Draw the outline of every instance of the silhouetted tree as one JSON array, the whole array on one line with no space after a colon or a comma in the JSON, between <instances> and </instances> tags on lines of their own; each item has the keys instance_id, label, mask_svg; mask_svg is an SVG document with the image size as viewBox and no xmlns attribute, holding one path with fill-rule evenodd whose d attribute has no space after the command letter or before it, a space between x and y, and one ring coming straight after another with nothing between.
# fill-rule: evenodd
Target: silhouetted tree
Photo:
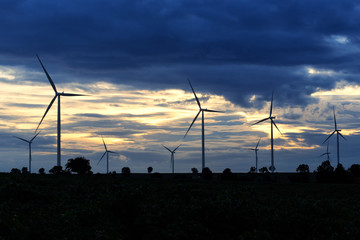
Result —
<instances>
[{"instance_id":1,"label":"silhouetted tree","mask_svg":"<svg viewBox=\"0 0 360 240\"><path fill-rule=\"evenodd\" d=\"M263 167L259 169L259 172L265 174L265 173L269 173L269 169L268 171L267 167Z\"/></svg>"},{"instance_id":2,"label":"silhouetted tree","mask_svg":"<svg viewBox=\"0 0 360 240\"><path fill-rule=\"evenodd\" d=\"M346 171L341 163L339 163L336 168L334 172L335 174L336 182L343 183L350 182L349 173Z\"/></svg>"},{"instance_id":3,"label":"silhouetted tree","mask_svg":"<svg viewBox=\"0 0 360 240\"><path fill-rule=\"evenodd\" d=\"M192 173L194 174L198 174L198 169L196 168L191 168Z\"/></svg>"},{"instance_id":4,"label":"silhouetted tree","mask_svg":"<svg viewBox=\"0 0 360 240\"><path fill-rule=\"evenodd\" d=\"M234 178L233 173L232 173L230 168L227 168L223 170L221 177L223 180L233 180Z\"/></svg>"},{"instance_id":5,"label":"silhouetted tree","mask_svg":"<svg viewBox=\"0 0 360 240\"><path fill-rule=\"evenodd\" d=\"M335 180L334 175L334 169L331 165L329 160L327 160L323 162L317 167L317 171L315 171L316 177L319 182L332 182Z\"/></svg>"},{"instance_id":6,"label":"silhouetted tree","mask_svg":"<svg viewBox=\"0 0 360 240\"><path fill-rule=\"evenodd\" d=\"M269 171L272 171L272 168L274 168L273 171L275 172L276 169L275 166L270 166L269 169Z\"/></svg>"},{"instance_id":7,"label":"silhouetted tree","mask_svg":"<svg viewBox=\"0 0 360 240\"><path fill-rule=\"evenodd\" d=\"M38 170L39 174L44 175L45 173L45 169L43 168L41 168Z\"/></svg>"},{"instance_id":8,"label":"silhouetted tree","mask_svg":"<svg viewBox=\"0 0 360 240\"><path fill-rule=\"evenodd\" d=\"M329 160L325 160L327 161L322 162L320 166L317 167L317 172L320 173L331 173L335 170L334 169L331 165Z\"/></svg>"},{"instance_id":9,"label":"silhouetted tree","mask_svg":"<svg viewBox=\"0 0 360 240\"><path fill-rule=\"evenodd\" d=\"M150 165L147 169L147 170L149 174L152 173L153 169Z\"/></svg>"},{"instance_id":10,"label":"silhouetted tree","mask_svg":"<svg viewBox=\"0 0 360 240\"><path fill-rule=\"evenodd\" d=\"M24 174L28 174L29 172L27 167L24 167L21 169L21 173Z\"/></svg>"},{"instance_id":11,"label":"silhouetted tree","mask_svg":"<svg viewBox=\"0 0 360 240\"><path fill-rule=\"evenodd\" d=\"M204 179L208 179L206 180L212 179L212 175L213 175L211 170L207 167L206 167L202 170L201 177Z\"/></svg>"},{"instance_id":12,"label":"silhouetted tree","mask_svg":"<svg viewBox=\"0 0 360 240\"><path fill-rule=\"evenodd\" d=\"M69 159L66 164L65 167L66 167L65 170L78 173L79 175L83 175L88 173L91 169L90 162L91 161L83 157L77 157L74 159Z\"/></svg>"},{"instance_id":13,"label":"silhouetted tree","mask_svg":"<svg viewBox=\"0 0 360 240\"><path fill-rule=\"evenodd\" d=\"M296 171L299 173L309 173L309 166L306 164L301 164L297 167Z\"/></svg>"},{"instance_id":14,"label":"silhouetted tree","mask_svg":"<svg viewBox=\"0 0 360 240\"><path fill-rule=\"evenodd\" d=\"M250 169L248 173L254 174L255 172L256 174L256 167L252 166L251 168L250 166Z\"/></svg>"},{"instance_id":15,"label":"silhouetted tree","mask_svg":"<svg viewBox=\"0 0 360 240\"><path fill-rule=\"evenodd\" d=\"M129 167L123 167L122 170L122 175L126 177L129 177L131 173L131 172Z\"/></svg>"},{"instance_id":16,"label":"silhouetted tree","mask_svg":"<svg viewBox=\"0 0 360 240\"><path fill-rule=\"evenodd\" d=\"M10 172L12 174L21 174L21 171L17 168L12 168Z\"/></svg>"},{"instance_id":17,"label":"silhouetted tree","mask_svg":"<svg viewBox=\"0 0 360 240\"><path fill-rule=\"evenodd\" d=\"M56 175L57 174L62 174L63 172L62 166L54 166L53 168L49 170L49 173Z\"/></svg>"},{"instance_id":18,"label":"silhouetted tree","mask_svg":"<svg viewBox=\"0 0 360 240\"><path fill-rule=\"evenodd\" d=\"M354 177L360 177L360 165L358 164L353 164L349 169L350 174Z\"/></svg>"}]
</instances>

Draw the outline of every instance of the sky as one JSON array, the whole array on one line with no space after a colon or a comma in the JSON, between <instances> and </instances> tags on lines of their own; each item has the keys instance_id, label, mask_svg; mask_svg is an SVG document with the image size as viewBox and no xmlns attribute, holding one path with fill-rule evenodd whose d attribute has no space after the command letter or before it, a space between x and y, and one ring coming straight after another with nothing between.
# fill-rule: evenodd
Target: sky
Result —
<instances>
[{"instance_id":1,"label":"sky","mask_svg":"<svg viewBox=\"0 0 360 240\"><path fill-rule=\"evenodd\" d=\"M299 164L309 164L311 172L327 158L319 156L326 151L326 144L321 144L334 129L333 109L335 109L338 126L346 140L340 138L340 161L346 168L359 163L360 125L360 62L360 4L354 0L334 1L319 1L207 0L155 0L124 1L120 0L67 0L59 1L37 0L1 0L0 8L0 172L8 172L13 168L21 168L28 165L28 145L13 136L31 139L47 107L54 96L54 92L36 57L37 53L54 82L59 92L83 94L88 96L61 97L62 139L62 166L68 159L82 156L89 159L94 173L106 171L106 161L98 162L105 150L102 141L103 137L109 150L117 153L110 155L110 170L120 172L122 167L130 167L132 172L147 172L147 167L152 166L156 172L170 172L170 154L161 144L173 149L181 144L175 155L175 172L190 172L192 167L201 169L201 118L197 120L185 139L184 135L199 110L188 82L190 80L203 107L224 112L220 113L205 112L206 165L214 172L220 172L229 167L234 172L248 172L251 166L255 166L255 154L251 150L261 137L259 148L259 167L270 167L270 123L266 122L252 126L257 121L269 116L271 95L274 90L273 114L281 133L274 131L275 167L278 172L294 172ZM56 164L56 138L57 102L55 102L40 127L41 132L32 144L32 169L35 173L41 166L47 171ZM331 164L336 166L336 136L332 136L329 146Z\"/></svg>"}]
</instances>

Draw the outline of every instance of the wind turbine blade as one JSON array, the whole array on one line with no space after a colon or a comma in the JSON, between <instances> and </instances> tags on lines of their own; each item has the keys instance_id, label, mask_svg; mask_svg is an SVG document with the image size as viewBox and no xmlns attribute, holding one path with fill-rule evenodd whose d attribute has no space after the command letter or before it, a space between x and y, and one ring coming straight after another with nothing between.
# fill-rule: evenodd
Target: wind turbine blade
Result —
<instances>
[{"instance_id":1,"label":"wind turbine blade","mask_svg":"<svg viewBox=\"0 0 360 240\"><path fill-rule=\"evenodd\" d=\"M266 118L264 119L263 119L255 123L254 123L250 125L255 125L259 123L263 122L271 118Z\"/></svg>"},{"instance_id":2,"label":"wind turbine blade","mask_svg":"<svg viewBox=\"0 0 360 240\"><path fill-rule=\"evenodd\" d=\"M322 144L326 142L336 131L335 129L325 140Z\"/></svg>"},{"instance_id":3,"label":"wind turbine blade","mask_svg":"<svg viewBox=\"0 0 360 240\"><path fill-rule=\"evenodd\" d=\"M335 129L336 131L337 129L337 125L335 113L335 108L333 108L334 119Z\"/></svg>"},{"instance_id":4,"label":"wind turbine blade","mask_svg":"<svg viewBox=\"0 0 360 240\"><path fill-rule=\"evenodd\" d=\"M52 87L56 94L57 92L57 90L55 85L53 81L45 68L40 59L38 55L36 55L46 75Z\"/></svg>"},{"instance_id":5,"label":"wind turbine blade","mask_svg":"<svg viewBox=\"0 0 360 240\"><path fill-rule=\"evenodd\" d=\"M344 140L348 140L338 131L337 132Z\"/></svg>"},{"instance_id":6,"label":"wind turbine blade","mask_svg":"<svg viewBox=\"0 0 360 240\"><path fill-rule=\"evenodd\" d=\"M88 96L90 95L81 94L67 93L62 93L59 95L66 96Z\"/></svg>"},{"instance_id":7,"label":"wind turbine blade","mask_svg":"<svg viewBox=\"0 0 360 240\"><path fill-rule=\"evenodd\" d=\"M181 145L177 145L179 146L177 147L172 151L174 152L183 144L179 144Z\"/></svg>"},{"instance_id":8,"label":"wind turbine blade","mask_svg":"<svg viewBox=\"0 0 360 240\"><path fill-rule=\"evenodd\" d=\"M214 112L225 113L223 111L219 111L207 109L204 109L204 111L209 112Z\"/></svg>"},{"instance_id":9,"label":"wind turbine blade","mask_svg":"<svg viewBox=\"0 0 360 240\"><path fill-rule=\"evenodd\" d=\"M324 153L319 156L320 157L321 157L328 154L329 153Z\"/></svg>"},{"instance_id":10,"label":"wind turbine blade","mask_svg":"<svg viewBox=\"0 0 360 240\"><path fill-rule=\"evenodd\" d=\"M29 141L32 142L38 135L39 133L40 135L40 131Z\"/></svg>"},{"instance_id":11,"label":"wind turbine blade","mask_svg":"<svg viewBox=\"0 0 360 240\"><path fill-rule=\"evenodd\" d=\"M103 144L105 148L106 152L107 150L108 152L107 147L103 138L102 136L102 138Z\"/></svg>"},{"instance_id":12,"label":"wind turbine blade","mask_svg":"<svg viewBox=\"0 0 360 240\"><path fill-rule=\"evenodd\" d=\"M274 89L272 92L271 104L270 109L270 113L269 117L273 116L272 115L273 101Z\"/></svg>"},{"instance_id":13,"label":"wind turbine blade","mask_svg":"<svg viewBox=\"0 0 360 240\"><path fill-rule=\"evenodd\" d=\"M196 115L193 121L187 131L185 135L184 134L184 138L185 138L191 128L198 117L201 111L200 109L197 115Z\"/></svg>"},{"instance_id":14,"label":"wind turbine blade","mask_svg":"<svg viewBox=\"0 0 360 240\"><path fill-rule=\"evenodd\" d=\"M163 145L162 146L170 152L172 152L170 149Z\"/></svg>"},{"instance_id":15,"label":"wind turbine blade","mask_svg":"<svg viewBox=\"0 0 360 240\"><path fill-rule=\"evenodd\" d=\"M26 140L26 139L15 136L12 137L14 137L21 140L29 143L31 141Z\"/></svg>"},{"instance_id":16,"label":"wind turbine blade","mask_svg":"<svg viewBox=\"0 0 360 240\"><path fill-rule=\"evenodd\" d=\"M258 148L261 138L259 138L258 142L255 148L256 150Z\"/></svg>"},{"instance_id":17,"label":"wind turbine blade","mask_svg":"<svg viewBox=\"0 0 360 240\"><path fill-rule=\"evenodd\" d=\"M274 125L281 135L284 135L282 133L277 126L275 122L271 119L272 124L274 124Z\"/></svg>"},{"instance_id":18,"label":"wind turbine blade","mask_svg":"<svg viewBox=\"0 0 360 240\"><path fill-rule=\"evenodd\" d=\"M251 148L246 148L247 150L251 150L255 151L257 149Z\"/></svg>"},{"instance_id":19,"label":"wind turbine blade","mask_svg":"<svg viewBox=\"0 0 360 240\"><path fill-rule=\"evenodd\" d=\"M201 105L199 100L198 97L197 97L195 92L189 79L188 78L189 83L195 97L199 107L201 110Z\"/></svg>"},{"instance_id":20,"label":"wind turbine blade","mask_svg":"<svg viewBox=\"0 0 360 240\"><path fill-rule=\"evenodd\" d=\"M36 132L40 126L47 113L56 99L57 97L57 95L55 95L53 99L52 99L45 112L35 131Z\"/></svg>"},{"instance_id":21,"label":"wind turbine blade","mask_svg":"<svg viewBox=\"0 0 360 240\"><path fill-rule=\"evenodd\" d=\"M116 153L118 152L108 151L106 152L111 153Z\"/></svg>"},{"instance_id":22,"label":"wind turbine blade","mask_svg":"<svg viewBox=\"0 0 360 240\"><path fill-rule=\"evenodd\" d=\"M99 164L107 152L106 150L98 162L97 165Z\"/></svg>"}]
</instances>

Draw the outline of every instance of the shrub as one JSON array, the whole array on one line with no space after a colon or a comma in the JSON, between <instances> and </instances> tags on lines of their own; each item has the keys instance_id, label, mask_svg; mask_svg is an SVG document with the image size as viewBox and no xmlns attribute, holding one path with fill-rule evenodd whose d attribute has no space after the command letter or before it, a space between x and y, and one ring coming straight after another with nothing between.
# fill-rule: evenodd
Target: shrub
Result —
<instances>
[{"instance_id":1,"label":"shrub","mask_svg":"<svg viewBox=\"0 0 360 240\"><path fill-rule=\"evenodd\" d=\"M350 170L348 170L353 177L360 177L360 165L358 164L354 164L348 169Z\"/></svg>"},{"instance_id":2,"label":"shrub","mask_svg":"<svg viewBox=\"0 0 360 240\"><path fill-rule=\"evenodd\" d=\"M21 170L21 173L24 174L29 174L28 168L27 167L23 167Z\"/></svg>"},{"instance_id":3,"label":"shrub","mask_svg":"<svg viewBox=\"0 0 360 240\"><path fill-rule=\"evenodd\" d=\"M40 175L44 175L45 173L45 169L44 168L40 168L38 171Z\"/></svg>"},{"instance_id":4,"label":"shrub","mask_svg":"<svg viewBox=\"0 0 360 240\"><path fill-rule=\"evenodd\" d=\"M222 180L233 180L234 178L233 173L232 173L230 168L225 168L227 169L224 169L221 176Z\"/></svg>"},{"instance_id":5,"label":"shrub","mask_svg":"<svg viewBox=\"0 0 360 240\"><path fill-rule=\"evenodd\" d=\"M10 172L12 174L21 174L21 171L17 168L12 168Z\"/></svg>"},{"instance_id":6,"label":"shrub","mask_svg":"<svg viewBox=\"0 0 360 240\"><path fill-rule=\"evenodd\" d=\"M130 168L128 167L123 167L121 173L122 171L122 175L126 177L129 177L131 173Z\"/></svg>"},{"instance_id":7,"label":"shrub","mask_svg":"<svg viewBox=\"0 0 360 240\"><path fill-rule=\"evenodd\" d=\"M259 172L263 174L269 173L269 169L268 171L267 167L263 167L259 169Z\"/></svg>"},{"instance_id":8,"label":"shrub","mask_svg":"<svg viewBox=\"0 0 360 240\"><path fill-rule=\"evenodd\" d=\"M198 169L196 168L191 168L192 173L194 174L198 174Z\"/></svg>"},{"instance_id":9,"label":"shrub","mask_svg":"<svg viewBox=\"0 0 360 240\"><path fill-rule=\"evenodd\" d=\"M147 169L147 170L149 174L152 173L153 169L150 165Z\"/></svg>"},{"instance_id":10,"label":"shrub","mask_svg":"<svg viewBox=\"0 0 360 240\"><path fill-rule=\"evenodd\" d=\"M257 173L256 172L256 168L253 166L251 167L250 168L250 169L248 173L253 174Z\"/></svg>"},{"instance_id":11,"label":"shrub","mask_svg":"<svg viewBox=\"0 0 360 240\"><path fill-rule=\"evenodd\" d=\"M306 164L301 164L297 167L296 171L299 173L304 173L308 174L309 172L309 166Z\"/></svg>"},{"instance_id":12,"label":"shrub","mask_svg":"<svg viewBox=\"0 0 360 240\"><path fill-rule=\"evenodd\" d=\"M202 178L208 180L212 179L212 175L213 175L211 170L207 167L205 167L202 171L201 176Z\"/></svg>"},{"instance_id":13,"label":"shrub","mask_svg":"<svg viewBox=\"0 0 360 240\"><path fill-rule=\"evenodd\" d=\"M63 166L54 166L53 168L49 170L49 174L50 173L55 175L64 173L62 167Z\"/></svg>"}]
</instances>

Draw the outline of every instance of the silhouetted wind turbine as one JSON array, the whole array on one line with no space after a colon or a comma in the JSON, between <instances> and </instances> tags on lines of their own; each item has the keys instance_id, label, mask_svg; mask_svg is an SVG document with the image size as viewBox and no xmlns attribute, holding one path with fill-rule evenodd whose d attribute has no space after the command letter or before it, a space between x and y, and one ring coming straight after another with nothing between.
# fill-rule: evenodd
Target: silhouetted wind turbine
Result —
<instances>
[{"instance_id":1,"label":"silhouetted wind turbine","mask_svg":"<svg viewBox=\"0 0 360 240\"><path fill-rule=\"evenodd\" d=\"M219 111L211 110L206 108L202 108L199 100L191 84L190 80L188 80L196 100L199 107L199 111L193 120L186 133L184 136L184 139L191 128L201 112L202 114L202 169L206 168L205 167L205 136L204 117L204 112L221 112L223 111Z\"/></svg>"},{"instance_id":2,"label":"silhouetted wind turbine","mask_svg":"<svg viewBox=\"0 0 360 240\"><path fill-rule=\"evenodd\" d=\"M115 153L117 152L110 151L108 150L104 140L102 136L103 143L105 148L105 152L104 153L97 164L98 165L101 161L105 155L106 153L107 157L107 175L109 172L109 153Z\"/></svg>"},{"instance_id":3,"label":"silhouetted wind turbine","mask_svg":"<svg viewBox=\"0 0 360 240\"><path fill-rule=\"evenodd\" d=\"M171 166L173 175L174 173L174 156L175 152L181 145L181 144L173 150L171 150L167 147L163 145L161 145L171 153L171 160L170 162Z\"/></svg>"},{"instance_id":4,"label":"silhouetted wind turbine","mask_svg":"<svg viewBox=\"0 0 360 240\"><path fill-rule=\"evenodd\" d=\"M38 132L34 137L29 140L26 140L26 139L15 136L14 137L23 141L27 142L29 145L29 173L31 173L31 163L32 159L31 152L31 145L33 141L37 136L40 132Z\"/></svg>"},{"instance_id":5,"label":"silhouetted wind turbine","mask_svg":"<svg viewBox=\"0 0 360 240\"><path fill-rule=\"evenodd\" d=\"M36 130L37 131L41 124L47 113L50 109L57 97L58 99L58 104L57 123L57 166L61 166L61 119L60 96L85 96L87 95L70 93L58 92L54 83L44 66L41 61L38 55L36 55L53 89L55 93L55 95L48 106Z\"/></svg>"},{"instance_id":6,"label":"silhouetted wind turbine","mask_svg":"<svg viewBox=\"0 0 360 240\"><path fill-rule=\"evenodd\" d=\"M319 157L321 157L325 155L327 155L327 160L330 161L330 152L328 151L329 145L329 140L327 143L327 148L326 152L320 155Z\"/></svg>"},{"instance_id":7,"label":"silhouetted wind turbine","mask_svg":"<svg viewBox=\"0 0 360 240\"><path fill-rule=\"evenodd\" d=\"M272 167L271 171L273 174L274 170L274 159L273 142L273 125L275 126L278 131L282 134L274 121L274 119L277 117L273 116L272 117L273 100L274 91L273 90L272 95L271 101L270 112L269 117L261 120L251 125L255 125L259 123L263 122L267 120L270 120L271 126L271 169Z\"/></svg>"},{"instance_id":8,"label":"silhouetted wind turbine","mask_svg":"<svg viewBox=\"0 0 360 240\"><path fill-rule=\"evenodd\" d=\"M258 148L261 138L259 138L258 142L255 148L248 148L248 150L253 150L255 152L256 158L256 167L255 171L257 174L258 170L258 156L257 152L260 150Z\"/></svg>"},{"instance_id":9,"label":"silhouetted wind turbine","mask_svg":"<svg viewBox=\"0 0 360 240\"><path fill-rule=\"evenodd\" d=\"M337 136L337 162L338 166L340 162L339 159L340 159L339 156L339 134L343 139L347 140L346 139L340 132L341 130L337 128L337 125L335 113L335 108L333 108L334 117L334 121L335 129L325 140L322 144L329 140L334 133L336 132Z\"/></svg>"}]
</instances>

